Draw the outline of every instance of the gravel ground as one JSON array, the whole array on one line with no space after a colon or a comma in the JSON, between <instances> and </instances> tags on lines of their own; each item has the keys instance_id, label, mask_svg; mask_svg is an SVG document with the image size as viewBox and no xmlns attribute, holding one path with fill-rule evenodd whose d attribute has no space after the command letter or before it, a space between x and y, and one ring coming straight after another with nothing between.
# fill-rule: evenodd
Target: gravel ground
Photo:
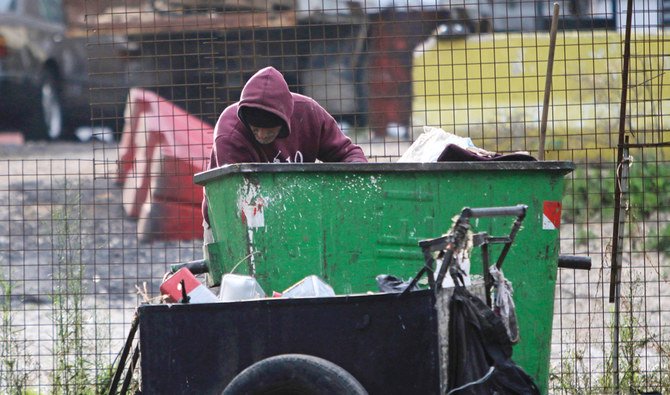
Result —
<instances>
[{"instance_id":1,"label":"gravel ground","mask_svg":"<svg viewBox=\"0 0 670 395\"><path fill-rule=\"evenodd\" d=\"M84 298L82 304L90 346L113 358L125 340L135 309L144 299L138 293L138 287L145 288L150 298L159 295L158 287L170 264L201 258L201 241L143 243L137 236L137 222L125 216L122 207L122 192L112 178L117 151L116 146L97 143L27 143L21 146L0 146L0 203L5 209L0 211L0 274L12 287L12 318L20 343L36 356L33 368L41 372L39 383L48 383L47 375L53 369L51 358L58 327L52 324L56 313L52 308L54 296L72 294L77 284L82 284ZM83 281L67 281L78 277Z\"/></svg>"},{"instance_id":2,"label":"gravel ground","mask_svg":"<svg viewBox=\"0 0 670 395\"><path fill-rule=\"evenodd\" d=\"M201 258L201 241L143 243L137 235L137 223L123 214L121 189L114 183L115 163L118 153L115 144L91 143L32 143L21 146L0 146L0 203L5 209L0 211L0 275L12 285L12 319L29 354L36 355L39 365L32 368L40 371L39 384L49 383L48 374L53 368L51 357L57 332L53 322L53 295L68 294L63 276L72 276L71 267L63 263L65 258L76 267L81 263L84 294L83 304L88 334L96 348L96 353L114 357L125 340L135 309L143 300L137 290L145 287L149 297L157 297L160 283L170 264ZM594 221L590 226L591 237L588 246L574 244L574 235L584 231L578 226L564 224L561 229L562 253L572 254L587 250L594 260L591 272L560 270L556 295L552 351L552 364L557 367L562 358L580 347L585 349L584 357L596 362L607 355L612 305L607 302L609 278L608 251L612 225ZM667 270L657 254L626 256L624 266L628 268L631 262L644 261L647 267L638 270L648 281L643 287L644 298L638 303L653 331L667 332L668 310L661 307L670 300L669 288L652 289L665 281L657 276ZM77 254L67 254L62 247L66 241ZM658 223L667 223L669 218L658 218ZM652 363L656 355L652 350L649 354Z\"/></svg>"},{"instance_id":3,"label":"gravel ground","mask_svg":"<svg viewBox=\"0 0 670 395\"><path fill-rule=\"evenodd\" d=\"M134 296L136 280L159 283L169 264L193 259L194 254L201 253L195 246L202 243L165 242L141 243L136 235L136 221L123 214L121 190L111 177L114 173L116 147L81 143L58 143L54 144L27 144L14 150L3 147L0 154L3 158L1 174L8 174L0 179L0 203L10 209L2 214L3 237L3 251L8 251L12 268L17 270L19 266L34 267L38 270L24 270L38 281L25 288L25 295L34 295L38 301L51 291L47 289L40 289L38 283L53 276L53 265L62 253L60 239L67 238L69 243L82 251L73 258L86 266L84 278L94 281L92 291L115 295L114 299ZM108 166L99 159L104 156ZM68 221L61 219L66 214Z\"/></svg>"},{"instance_id":4,"label":"gravel ground","mask_svg":"<svg viewBox=\"0 0 670 395\"><path fill-rule=\"evenodd\" d=\"M38 386L50 382L48 375L53 368L52 356L59 327L53 324L56 314L53 301L59 295L73 294L76 286L82 285L84 298L82 304L91 346L112 359L121 348L129 329L136 307L148 297L155 298L159 296L159 286L170 264L202 258L201 240L174 242L157 241L144 243L137 234L137 221L124 215L122 190L114 181L118 148L116 144L93 142L28 142L23 145L0 145L0 205L7 209L0 211L0 274L12 287L10 308L17 337L30 354L36 355L33 368L41 373ZM388 156L399 155L406 147L407 143L386 145L381 142L369 143L362 145L368 155ZM138 294L138 289L145 290L145 295Z\"/></svg>"}]
</instances>

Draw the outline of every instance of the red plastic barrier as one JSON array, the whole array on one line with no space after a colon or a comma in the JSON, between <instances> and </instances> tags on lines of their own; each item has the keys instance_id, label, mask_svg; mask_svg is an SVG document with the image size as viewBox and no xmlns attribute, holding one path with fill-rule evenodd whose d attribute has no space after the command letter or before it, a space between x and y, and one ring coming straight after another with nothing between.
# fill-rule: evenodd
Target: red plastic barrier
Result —
<instances>
[{"instance_id":1,"label":"red plastic barrier","mask_svg":"<svg viewBox=\"0 0 670 395\"><path fill-rule=\"evenodd\" d=\"M119 146L120 152L117 170L117 182L122 185L124 210L127 215L134 218L140 217L142 227L147 227L146 223L153 223L151 216L160 211L160 223L170 238L194 238L190 224L195 222L199 228L202 220L199 207L203 194L203 188L193 183L193 175L206 169L212 142L213 127L153 92L137 88L130 89L124 115L125 125ZM176 205L187 206L166 210L155 210L150 206L158 203L172 207ZM154 238L159 237L157 228L152 225L147 228ZM183 231L173 232L167 230L184 227ZM171 218L171 213L175 213L179 218Z\"/></svg>"},{"instance_id":2,"label":"red plastic barrier","mask_svg":"<svg viewBox=\"0 0 670 395\"><path fill-rule=\"evenodd\" d=\"M141 208L137 225L137 231L139 240L143 242L158 240L186 240L201 239L203 235L201 206L176 202L155 198L156 199L147 200Z\"/></svg>"}]
</instances>

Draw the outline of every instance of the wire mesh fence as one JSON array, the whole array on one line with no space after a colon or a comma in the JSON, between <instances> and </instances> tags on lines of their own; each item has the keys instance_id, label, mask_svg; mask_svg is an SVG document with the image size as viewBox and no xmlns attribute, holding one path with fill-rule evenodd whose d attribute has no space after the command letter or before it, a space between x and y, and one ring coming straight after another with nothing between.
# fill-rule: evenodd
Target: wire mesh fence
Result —
<instances>
[{"instance_id":1,"label":"wire mesh fence","mask_svg":"<svg viewBox=\"0 0 670 395\"><path fill-rule=\"evenodd\" d=\"M435 129L470 139L473 146L498 154L521 152L550 160L575 162L576 168L567 175L560 227L560 253L592 257L590 271L557 268L550 351L548 393L566 394L670 391L670 292L668 287L670 243L670 169L668 165L670 84L665 77L670 65L670 41L666 36L670 22L670 4L666 1L575 1L554 3L546 2L443 2L439 1L373 2L258 0L98 0L64 4L71 22L66 39L76 39L86 47L91 121L75 134L81 142L28 142L22 146L0 145L0 284L2 308L0 386L1 393L104 393L114 381L116 365L139 303L159 303L159 288L171 265L203 258L202 187L193 183L193 175L207 170L215 126L223 109L239 100L244 85L257 70L271 65L282 73L291 91L312 97L332 115L342 132L363 149L370 162L396 162L415 142ZM123 390L142 388L135 380Z\"/></svg>"}]
</instances>

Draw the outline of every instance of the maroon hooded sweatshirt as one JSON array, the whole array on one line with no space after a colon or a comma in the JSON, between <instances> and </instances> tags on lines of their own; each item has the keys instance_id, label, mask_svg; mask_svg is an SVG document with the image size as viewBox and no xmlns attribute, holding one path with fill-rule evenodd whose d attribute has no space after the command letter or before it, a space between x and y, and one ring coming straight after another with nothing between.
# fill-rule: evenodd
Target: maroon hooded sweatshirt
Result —
<instances>
[{"instance_id":1,"label":"maroon hooded sweatshirt","mask_svg":"<svg viewBox=\"0 0 670 395\"><path fill-rule=\"evenodd\" d=\"M209 168L213 169L226 164L242 163L303 162L367 162L365 155L360 147L354 144L340 129L333 117L314 100L306 96L291 92L281 73L272 66L260 70L249 79L242 90L240 101L229 106L221 113L214 129L214 141L211 154ZM254 107L271 112L281 118L285 123L278 137L271 144L261 144L257 142L246 122L241 118L240 109L244 107ZM203 215L209 224L206 197L203 201Z\"/></svg>"}]
</instances>

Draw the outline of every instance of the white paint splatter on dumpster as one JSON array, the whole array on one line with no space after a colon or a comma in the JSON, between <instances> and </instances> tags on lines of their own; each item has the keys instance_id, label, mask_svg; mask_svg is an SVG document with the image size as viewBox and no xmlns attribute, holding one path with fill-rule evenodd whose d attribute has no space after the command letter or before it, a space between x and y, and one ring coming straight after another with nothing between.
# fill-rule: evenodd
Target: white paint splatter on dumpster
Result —
<instances>
[{"instance_id":1,"label":"white paint splatter on dumpster","mask_svg":"<svg viewBox=\"0 0 670 395\"><path fill-rule=\"evenodd\" d=\"M244 186L239 191L237 205L242 221L246 223L248 228L259 228L265 226L264 212L268 205L270 199L266 197L261 196L259 190L258 185L252 183L245 179Z\"/></svg>"}]
</instances>

